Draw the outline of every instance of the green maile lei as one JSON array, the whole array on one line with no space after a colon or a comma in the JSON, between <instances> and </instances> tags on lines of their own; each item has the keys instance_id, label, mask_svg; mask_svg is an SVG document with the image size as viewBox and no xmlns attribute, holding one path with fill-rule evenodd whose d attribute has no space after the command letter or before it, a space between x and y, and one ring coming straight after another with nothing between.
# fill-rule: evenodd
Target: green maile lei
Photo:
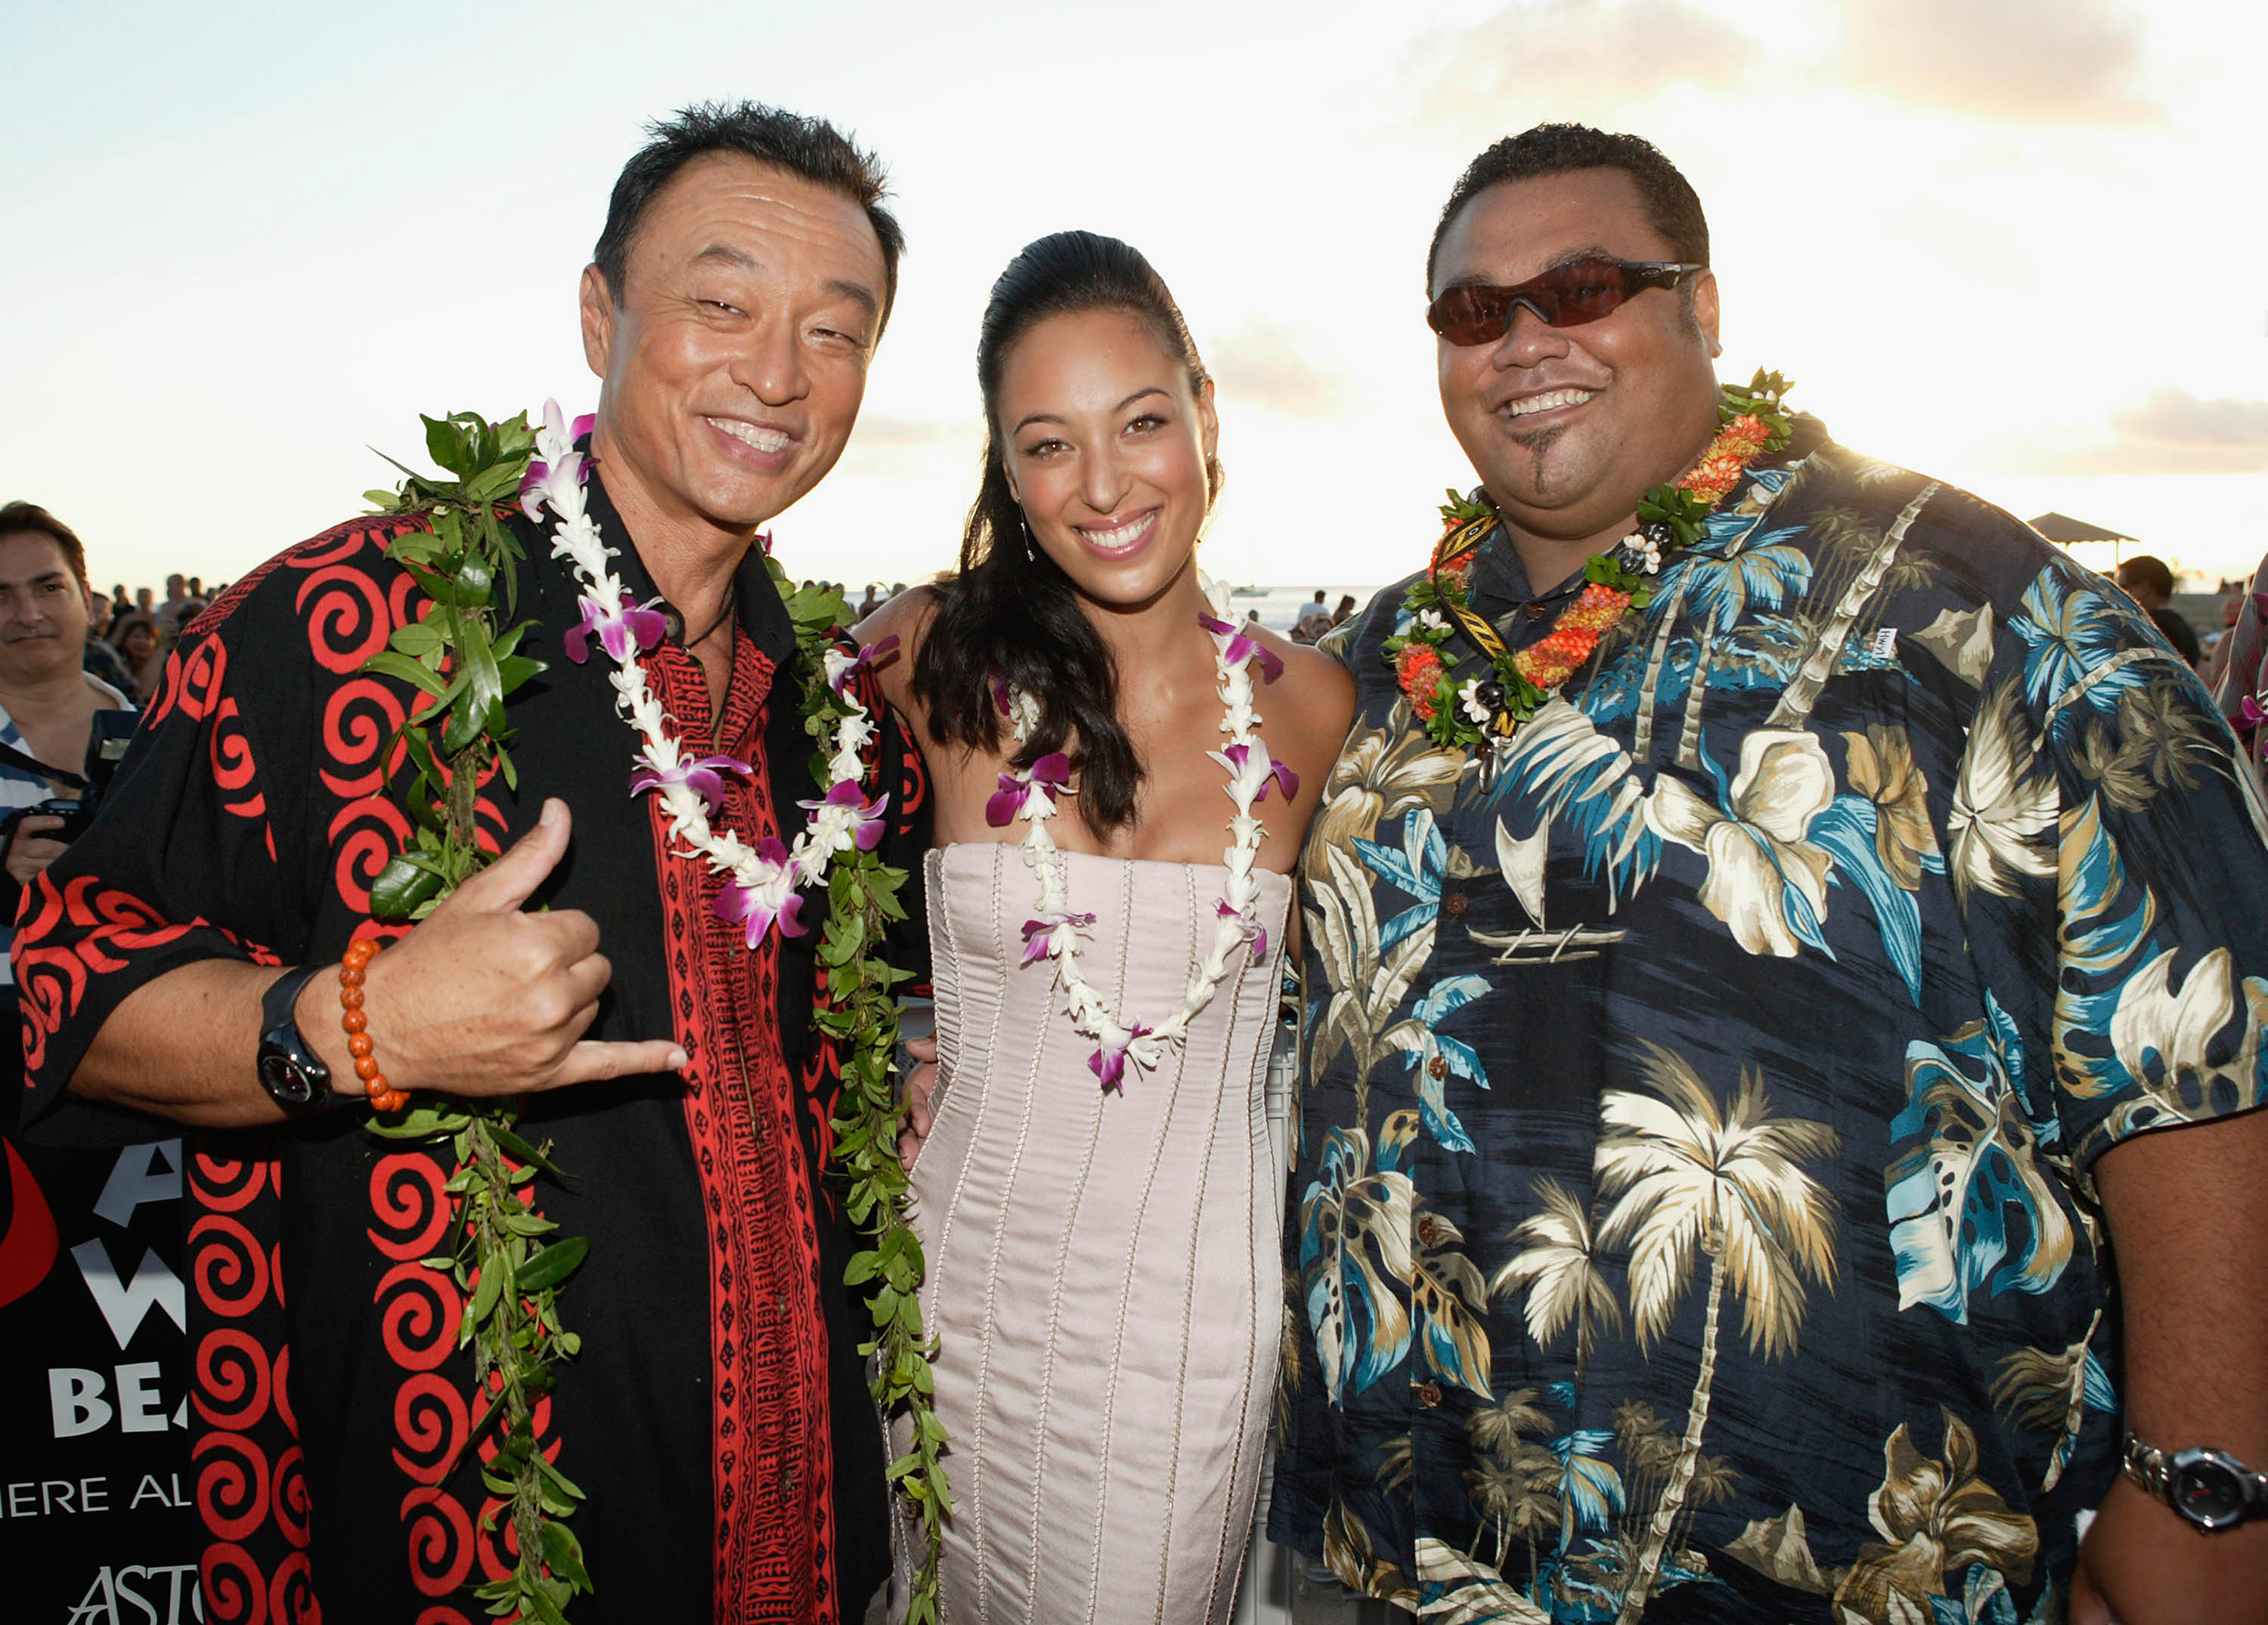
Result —
<instances>
[{"instance_id":1,"label":"green maile lei","mask_svg":"<svg viewBox=\"0 0 2268 1625\"><path fill-rule=\"evenodd\" d=\"M408 683L420 693L386 754L390 776L403 767L411 842L371 886L372 915L405 925L423 919L490 859L477 843L476 788L494 773L517 789L505 701L545 665L519 651L535 622L512 623L523 548L500 515L545 472L536 452L570 444L554 408L541 436L524 414L497 423L465 412L424 420L428 453L450 478L404 472L400 488L365 494L377 511L424 521L387 545L430 600L428 612L397 629L364 669ZM552 1367L580 1347L558 1318L557 1290L588 1254L586 1238L559 1238L530 1198L538 1173L563 1178L548 1151L518 1134L516 1107L428 1095L368 1126L389 1140L451 1143L457 1165L445 1188L459 1206L441 1250L421 1262L451 1277L463 1300L458 1346L472 1350L477 1393L490 1397L445 1480L470 1452L492 1442L482 1480L513 1526L519 1558L511 1574L476 1588L490 1613L564 1625L571 1598L594 1588L567 1519L585 1493L544 1455L532 1426L534 1405L553 1386ZM828 906L818 950L827 990L816 1020L843 1054L834 1172L844 1180L846 1209L873 1242L850 1260L847 1282L868 1289L873 1397L886 1416L906 1415L913 1443L888 1474L924 1527L925 1549L906 1615L908 1625L935 1625L942 1519L953 1510L940 1452L947 1437L933 1409L932 1340L925 1331L917 1294L926 1264L908 1218L909 1181L895 1149L901 1117L893 1063L898 1028L895 988L910 974L880 958L885 932L906 915L898 897L907 877L849 835L808 868L824 874ZM802 708L816 782L829 783L830 755L865 714L848 684L872 651L844 653L847 607L837 591L797 588L769 554L766 566L792 623L806 682ZM766 871L773 907L751 932L796 924L795 875ZM856 831L872 820L820 805L814 820ZM660 789L666 799L700 764L686 761ZM593 623L587 599L583 631L612 629ZM726 893L748 902L738 876ZM647 613L623 604L623 623Z\"/></svg>"}]
</instances>

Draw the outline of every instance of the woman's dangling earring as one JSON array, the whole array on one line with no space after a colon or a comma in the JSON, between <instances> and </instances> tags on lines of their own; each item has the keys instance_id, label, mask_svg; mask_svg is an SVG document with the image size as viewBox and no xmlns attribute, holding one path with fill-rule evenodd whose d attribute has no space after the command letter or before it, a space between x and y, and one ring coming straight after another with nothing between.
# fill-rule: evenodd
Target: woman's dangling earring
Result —
<instances>
[{"instance_id":1,"label":"woman's dangling earring","mask_svg":"<svg viewBox=\"0 0 2268 1625\"><path fill-rule=\"evenodd\" d=\"M1020 508L1020 527L1022 532L1027 562L1036 562L1036 556L1032 536L1027 521Z\"/></svg>"}]
</instances>

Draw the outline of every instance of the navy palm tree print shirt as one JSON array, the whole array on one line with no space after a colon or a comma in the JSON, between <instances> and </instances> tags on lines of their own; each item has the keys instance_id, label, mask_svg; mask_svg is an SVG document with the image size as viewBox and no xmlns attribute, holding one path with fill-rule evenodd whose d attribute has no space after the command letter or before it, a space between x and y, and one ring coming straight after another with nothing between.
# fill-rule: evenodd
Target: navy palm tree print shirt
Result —
<instances>
[{"instance_id":1,"label":"navy palm tree print shirt","mask_svg":"<svg viewBox=\"0 0 2268 1625\"><path fill-rule=\"evenodd\" d=\"M1789 451L1752 473L1578 677L1521 729L1493 782L1417 727L1381 647L1407 620L1397 586L1329 642L1357 677L1359 712L1305 851L1305 1085L1288 1238L1287 1417L1271 1528L1361 1590L1445 1619L1567 1621L1689 1618L1964 1622L2058 1619L2083 1511L2117 1474L2120 1352L2091 1164L2122 1138L2258 1107L2268 986L2268 852L2257 796L2209 696L2134 603L2004 514L1958 490L1850 452L1802 419ZM1559 595L1535 601L1501 531L1474 567L1474 600L1516 647L1549 631Z\"/></svg>"}]
</instances>

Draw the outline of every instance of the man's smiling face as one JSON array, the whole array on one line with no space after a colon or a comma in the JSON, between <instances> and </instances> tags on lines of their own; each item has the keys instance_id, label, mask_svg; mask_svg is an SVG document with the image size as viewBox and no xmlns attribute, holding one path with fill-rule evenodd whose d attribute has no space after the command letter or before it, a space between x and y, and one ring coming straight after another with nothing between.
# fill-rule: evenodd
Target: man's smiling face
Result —
<instances>
[{"instance_id":1,"label":"man's smiling face","mask_svg":"<svg viewBox=\"0 0 2268 1625\"><path fill-rule=\"evenodd\" d=\"M1690 305L1676 289L1644 290L1603 319L1571 327L1551 328L1527 308L1515 305L1507 332L1497 342L1463 347L1437 340L1440 389L1447 422L1504 516L1522 531L1562 541L1588 539L1628 518L1646 489L1675 476L1700 452L1714 429L1717 298L1713 278L1705 270L1695 276ZM1454 219L1441 240L1432 293L1462 282L1509 287L1579 258L1666 262L1679 257L1653 225L1635 183L1620 169L1595 168L1500 184L1480 192Z\"/></svg>"},{"instance_id":2,"label":"man's smiling face","mask_svg":"<svg viewBox=\"0 0 2268 1625\"><path fill-rule=\"evenodd\" d=\"M594 267L584 274L583 317L586 357L604 380L595 445L610 485L634 484L644 506L666 518L743 534L780 512L815 486L838 459L855 421L883 313L887 275L881 246L860 204L840 192L740 155L710 155L688 162L647 208L630 242L619 303Z\"/></svg>"}]
</instances>

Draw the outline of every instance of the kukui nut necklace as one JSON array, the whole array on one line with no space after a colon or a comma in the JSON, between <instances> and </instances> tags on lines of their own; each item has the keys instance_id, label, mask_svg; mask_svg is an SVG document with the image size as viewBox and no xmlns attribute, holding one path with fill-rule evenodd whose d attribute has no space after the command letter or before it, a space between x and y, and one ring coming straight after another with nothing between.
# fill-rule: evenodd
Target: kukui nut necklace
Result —
<instances>
[{"instance_id":1,"label":"kukui nut necklace","mask_svg":"<svg viewBox=\"0 0 2268 1625\"><path fill-rule=\"evenodd\" d=\"M1469 605L1469 570L1479 548L1501 521L1484 491L1466 499L1452 490L1441 511L1446 526L1425 572L1404 594L1408 624L1384 643L1384 658L1395 667L1402 688L1429 737L1443 746L1488 746L1487 766L1500 759L1518 729L1587 661L1602 638L1628 611L1648 605L1653 578L1668 557L1698 540L1706 517L1734 490L1754 460L1786 445L1792 427L1781 404L1790 386L1779 374L1759 371L1748 386L1723 386L1717 407L1719 431L1691 468L1675 480L1648 489L1637 505L1638 526L1617 543L1586 561L1584 589L1543 638L1515 653L1508 651L1495 628ZM1461 656L1449 645L1459 637L1476 649L1489 667L1487 675L1457 675Z\"/></svg>"},{"instance_id":2,"label":"kukui nut necklace","mask_svg":"<svg viewBox=\"0 0 2268 1625\"><path fill-rule=\"evenodd\" d=\"M1021 846L1040 882L1039 915L1024 923L1024 966L1051 960L1075 1030L1097 1046L1088 1063L1104 1091L1119 1092L1129 1063L1144 1071L1154 1068L1209 1003L1226 975L1231 953L1248 941L1256 958L1265 959L1269 938L1256 915L1259 881L1253 871L1266 827L1252 812L1273 781L1288 804L1297 793L1297 776L1270 754L1260 735L1248 665L1257 660L1270 683L1282 672L1281 659L1232 622L1228 587L1199 572L1197 582L1212 611L1197 618L1214 643L1219 690L1226 710L1220 729L1231 742L1209 755L1225 768L1235 811L1228 824L1233 841L1223 857L1227 877L1216 908L1219 923L1208 953L1188 981L1182 1008L1153 1027L1138 1020L1123 1024L1079 970L1079 936L1095 916L1071 911L1066 864L1047 827L1057 797L1068 789L1069 761L1063 752L1042 756L1028 769L998 775L998 789L986 804L988 822L1002 827L1021 816L1029 825ZM1011 684L995 689L1020 751L1041 721L1038 702Z\"/></svg>"}]
</instances>

